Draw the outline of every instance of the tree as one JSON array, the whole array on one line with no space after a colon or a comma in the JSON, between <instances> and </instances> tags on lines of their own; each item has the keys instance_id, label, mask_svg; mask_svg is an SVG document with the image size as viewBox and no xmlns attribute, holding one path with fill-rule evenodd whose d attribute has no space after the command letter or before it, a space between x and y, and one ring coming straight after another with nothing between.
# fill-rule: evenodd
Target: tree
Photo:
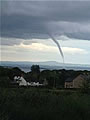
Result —
<instances>
[{"instance_id":1,"label":"tree","mask_svg":"<svg viewBox=\"0 0 90 120\"><path fill-rule=\"evenodd\" d=\"M32 65L31 68L31 72L33 72L40 73L40 69L39 65Z\"/></svg>"},{"instance_id":2,"label":"tree","mask_svg":"<svg viewBox=\"0 0 90 120\"><path fill-rule=\"evenodd\" d=\"M86 89L90 88L90 78L87 77L83 82L82 87L82 88Z\"/></svg>"},{"instance_id":3,"label":"tree","mask_svg":"<svg viewBox=\"0 0 90 120\"><path fill-rule=\"evenodd\" d=\"M1 76L0 79L0 87L9 87L10 85L10 80L8 76Z\"/></svg>"},{"instance_id":4,"label":"tree","mask_svg":"<svg viewBox=\"0 0 90 120\"><path fill-rule=\"evenodd\" d=\"M84 81L83 81L81 86L80 87L82 92L87 93L89 92L90 86L90 75L85 75Z\"/></svg>"},{"instance_id":5,"label":"tree","mask_svg":"<svg viewBox=\"0 0 90 120\"><path fill-rule=\"evenodd\" d=\"M40 68L39 65L32 65L31 68L31 77L32 81L36 81L35 82L39 81L40 72Z\"/></svg>"},{"instance_id":6,"label":"tree","mask_svg":"<svg viewBox=\"0 0 90 120\"><path fill-rule=\"evenodd\" d=\"M15 75L19 76L23 73L25 72L21 71L22 70L17 67L13 67L15 68L12 68L13 75Z\"/></svg>"}]
</instances>

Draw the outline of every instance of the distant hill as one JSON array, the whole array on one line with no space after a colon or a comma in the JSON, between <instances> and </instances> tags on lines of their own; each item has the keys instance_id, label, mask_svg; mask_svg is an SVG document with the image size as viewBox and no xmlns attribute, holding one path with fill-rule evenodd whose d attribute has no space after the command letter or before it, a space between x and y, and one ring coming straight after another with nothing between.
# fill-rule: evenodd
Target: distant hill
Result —
<instances>
[{"instance_id":1,"label":"distant hill","mask_svg":"<svg viewBox=\"0 0 90 120\"><path fill-rule=\"evenodd\" d=\"M15 61L17 62L9 61L1 61L0 65L1 64L2 65L15 65L20 64L18 65L24 64L28 65L26 64L34 65L32 64L44 65L55 66L59 66L63 64L55 61L51 61L39 62L35 62L21 61Z\"/></svg>"},{"instance_id":2,"label":"distant hill","mask_svg":"<svg viewBox=\"0 0 90 120\"><path fill-rule=\"evenodd\" d=\"M89 70L90 72L90 65L86 64L87 65L83 64L71 64L65 63L65 64L54 61L50 61L40 62L35 62L21 61L11 62L13 61L1 61L0 64L0 66L13 67L19 67L23 70L27 72L28 71L30 71L31 66L34 65L39 65L42 70L47 69L51 69L49 70L56 69L66 69L81 70Z\"/></svg>"}]
</instances>

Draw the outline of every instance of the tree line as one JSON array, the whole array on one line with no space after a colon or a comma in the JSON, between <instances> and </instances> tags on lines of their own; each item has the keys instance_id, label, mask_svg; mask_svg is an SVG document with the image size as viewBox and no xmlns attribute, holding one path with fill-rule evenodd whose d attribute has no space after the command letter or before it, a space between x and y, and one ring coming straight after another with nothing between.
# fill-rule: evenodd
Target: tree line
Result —
<instances>
[{"instance_id":1,"label":"tree line","mask_svg":"<svg viewBox=\"0 0 90 120\"><path fill-rule=\"evenodd\" d=\"M48 87L50 87L63 88L64 86L65 80L70 77L74 77L79 75L80 74L89 72L87 73L90 73L90 72L85 70L86 71L82 71L66 70L65 69L59 70L46 70L40 71L40 69L39 65L32 65L31 68L30 72L25 73L25 72L20 69L21 68L15 67L14 68L4 67L0 66L0 87L9 87L11 81L13 81L14 76L21 76L22 73L24 77L27 82L38 82L42 83L46 80L48 83Z\"/></svg>"}]
</instances>

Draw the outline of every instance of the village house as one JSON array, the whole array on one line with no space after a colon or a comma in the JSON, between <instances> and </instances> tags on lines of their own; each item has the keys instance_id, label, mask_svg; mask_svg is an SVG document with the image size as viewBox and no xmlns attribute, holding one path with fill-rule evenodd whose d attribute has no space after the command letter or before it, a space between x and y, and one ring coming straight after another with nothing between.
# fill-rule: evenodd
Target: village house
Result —
<instances>
[{"instance_id":1,"label":"village house","mask_svg":"<svg viewBox=\"0 0 90 120\"><path fill-rule=\"evenodd\" d=\"M77 77L73 78L69 78L65 80L65 86L63 87L68 88L81 88L86 81L87 77L86 75L82 74L78 75Z\"/></svg>"},{"instance_id":2,"label":"village house","mask_svg":"<svg viewBox=\"0 0 90 120\"><path fill-rule=\"evenodd\" d=\"M71 78L69 78L65 80L65 86L63 87L68 88L73 88L73 79Z\"/></svg>"},{"instance_id":3,"label":"village house","mask_svg":"<svg viewBox=\"0 0 90 120\"><path fill-rule=\"evenodd\" d=\"M47 86L48 84L46 80L44 80L43 84L41 84L38 82L28 82L25 80L23 75L19 76L14 76L14 79L12 83L13 85L26 86L33 86L31 87L38 86Z\"/></svg>"}]
</instances>

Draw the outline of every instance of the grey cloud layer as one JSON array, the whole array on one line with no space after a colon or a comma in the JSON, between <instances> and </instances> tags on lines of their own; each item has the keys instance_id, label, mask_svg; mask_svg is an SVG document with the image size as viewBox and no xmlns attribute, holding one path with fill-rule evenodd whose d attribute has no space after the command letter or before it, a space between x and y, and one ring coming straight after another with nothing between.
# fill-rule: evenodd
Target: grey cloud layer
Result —
<instances>
[{"instance_id":1,"label":"grey cloud layer","mask_svg":"<svg viewBox=\"0 0 90 120\"><path fill-rule=\"evenodd\" d=\"M79 2L75 1L74 2L70 1L66 2L67 1L57 1L53 2L49 1L38 1L24 2L18 1L14 2L8 1L4 1L3 3L2 1L1 12L1 35L2 37L15 38L22 38L26 39L31 38L40 38L45 39L49 37L47 34L47 31L49 31L53 33L55 35L65 35L69 37L74 38L90 40L90 1L83 2Z\"/></svg>"}]
</instances>

